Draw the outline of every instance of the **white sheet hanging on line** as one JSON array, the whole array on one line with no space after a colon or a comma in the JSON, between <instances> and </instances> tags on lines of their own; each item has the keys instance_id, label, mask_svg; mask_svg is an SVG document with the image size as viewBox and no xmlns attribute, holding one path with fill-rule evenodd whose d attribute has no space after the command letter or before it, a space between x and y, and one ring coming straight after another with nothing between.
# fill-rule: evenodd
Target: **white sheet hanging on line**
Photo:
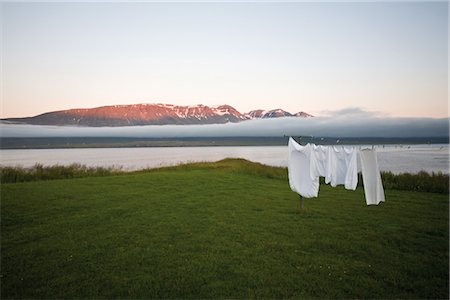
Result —
<instances>
[{"instance_id":1,"label":"white sheet hanging on line","mask_svg":"<svg viewBox=\"0 0 450 300\"><path fill-rule=\"evenodd\" d=\"M311 176L311 165L310 167L311 150L312 148L310 144L303 146L299 145L294 139L290 138L289 140L288 149L289 152L288 157L288 174L290 187L292 191L296 192L302 196L306 198L318 197L319 185L319 178L315 176Z\"/></svg>"},{"instance_id":2,"label":"white sheet hanging on line","mask_svg":"<svg viewBox=\"0 0 450 300\"><path fill-rule=\"evenodd\" d=\"M357 151L354 147L344 146L330 146L328 151L326 172L325 177L325 182L331 184L331 186L335 187L338 185L344 185L346 189L355 190L357 186L358 179L357 164Z\"/></svg>"},{"instance_id":3,"label":"white sheet hanging on line","mask_svg":"<svg viewBox=\"0 0 450 300\"><path fill-rule=\"evenodd\" d=\"M373 149L362 149L360 152L361 167L362 171L364 190L366 202L367 205L377 205L381 202L385 202L385 196L380 173L378 164L377 160L376 151Z\"/></svg>"},{"instance_id":4,"label":"white sheet hanging on line","mask_svg":"<svg viewBox=\"0 0 450 300\"><path fill-rule=\"evenodd\" d=\"M327 163L329 147L325 146L312 144L312 147L311 154L313 157L313 159L311 159L311 174L315 176L318 176L325 177L327 173Z\"/></svg>"}]
</instances>

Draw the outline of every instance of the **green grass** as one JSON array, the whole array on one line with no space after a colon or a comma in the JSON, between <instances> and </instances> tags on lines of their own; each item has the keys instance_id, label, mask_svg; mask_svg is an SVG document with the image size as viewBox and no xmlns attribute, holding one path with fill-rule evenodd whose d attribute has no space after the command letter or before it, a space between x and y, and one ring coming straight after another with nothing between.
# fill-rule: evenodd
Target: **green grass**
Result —
<instances>
[{"instance_id":1,"label":"green grass","mask_svg":"<svg viewBox=\"0 0 450 300\"><path fill-rule=\"evenodd\" d=\"M304 200L304 210L298 210L298 195L290 191L284 169L270 168L240 160L226 160L216 163L203 163L110 176L5 184L1 185L1 298L8 298L449 298L449 250L448 195L386 189L386 202L376 207L366 207L362 188L353 191L321 185L319 198Z\"/></svg>"}]
</instances>

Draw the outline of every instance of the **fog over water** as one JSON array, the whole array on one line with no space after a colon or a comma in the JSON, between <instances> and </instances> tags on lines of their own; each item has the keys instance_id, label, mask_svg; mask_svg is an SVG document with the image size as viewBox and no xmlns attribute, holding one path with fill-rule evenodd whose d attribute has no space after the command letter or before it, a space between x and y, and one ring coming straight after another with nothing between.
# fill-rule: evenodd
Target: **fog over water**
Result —
<instances>
[{"instance_id":1,"label":"fog over water","mask_svg":"<svg viewBox=\"0 0 450 300\"><path fill-rule=\"evenodd\" d=\"M381 117L356 109L350 113L339 116L335 116L307 118L297 118L291 117L271 119L260 119L244 121L237 123L198 125L161 125L118 127L89 127L55 126L20 125L16 124L0 124L0 133L2 137L144 137L153 138L196 137L256 136L310 135L332 137L433 137L449 137L449 118L403 118Z\"/></svg>"}]
</instances>

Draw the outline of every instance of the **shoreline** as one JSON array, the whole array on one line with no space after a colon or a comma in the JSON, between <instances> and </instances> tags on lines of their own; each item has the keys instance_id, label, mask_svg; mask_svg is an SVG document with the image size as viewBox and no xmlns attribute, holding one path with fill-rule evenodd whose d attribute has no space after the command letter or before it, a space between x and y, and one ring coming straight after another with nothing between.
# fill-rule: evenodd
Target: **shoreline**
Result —
<instances>
[{"instance_id":1,"label":"shoreline","mask_svg":"<svg viewBox=\"0 0 450 300\"><path fill-rule=\"evenodd\" d=\"M180 171L191 169L210 171L216 170L225 167L229 168L234 167L250 168L254 172L247 173L253 176L262 175L267 176L271 179L278 179L288 182L288 176L287 168L273 166L238 158L228 158L211 162L206 161L190 162L164 166L160 166L153 168L145 168L137 170L128 170L124 169L119 166L112 167L96 166L89 166L75 163L68 165L47 165L37 164L31 167L9 166L4 166L0 165L0 182L3 184L7 183L11 184L23 182L81 178L90 177L124 176L136 174L143 174L147 173ZM411 173L402 173L396 174L392 172L381 171L384 189L392 189L423 192L429 192L448 193L448 182L449 174L437 173L430 173L423 171L415 174ZM358 173L358 187L363 187L362 173ZM320 180L321 185L326 186L323 176Z\"/></svg>"},{"instance_id":2,"label":"shoreline","mask_svg":"<svg viewBox=\"0 0 450 300\"><path fill-rule=\"evenodd\" d=\"M227 157L222 159L212 161L206 160L202 160L182 161L170 163L163 163L158 165L150 166L149 165L138 168L128 168L124 165L109 164L105 165L91 165L79 162L47 164L40 163L38 162L33 165L26 166L19 164L12 165L0 163L0 171L6 169L13 170L16 172L35 172L38 168L39 170L64 169L77 169L88 171L88 173L97 170L114 174L127 174L158 170L163 169L179 168L188 167L192 165L206 165L219 164L223 161L232 160L240 161L241 160L249 163L261 165L263 167L279 169L287 170L287 166L275 165L271 165L238 157ZM400 172L388 170L380 170L380 174L391 174L394 176L400 176L404 175L417 176L424 174L431 176L440 174L444 176L449 176L450 172L421 170L416 172L400 171ZM357 174L361 174L360 170Z\"/></svg>"},{"instance_id":3,"label":"shoreline","mask_svg":"<svg viewBox=\"0 0 450 300\"><path fill-rule=\"evenodd\" d=\"M239 146L286 146L289 137L197 137L175 138L106 137L40 137L26 138L4 137L0 138L0 150L16 149L66 149L89 148L153 148L176 147L216 147ZM333 145L374 145L378 146L391 145L397 145L401 146L441 144L444 145L449 145L449 137L405 138L324 138L316 139L307 137L303 140L305 143L312 142L316 144Z\"/></svg>"}]
</instances>

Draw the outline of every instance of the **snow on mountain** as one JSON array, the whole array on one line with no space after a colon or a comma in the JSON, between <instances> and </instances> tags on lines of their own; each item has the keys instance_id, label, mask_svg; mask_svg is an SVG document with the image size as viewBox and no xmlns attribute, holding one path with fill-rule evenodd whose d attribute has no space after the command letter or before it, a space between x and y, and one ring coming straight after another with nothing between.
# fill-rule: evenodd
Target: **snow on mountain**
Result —
<instances>
[{"instance_id":1,"label":"snow on mountain","mask_svg":"<svg viewBox=\"0 0 450 300\"><path fill-rule=\"evenodd\" d=\"M298 112L293 115L293 116L298 117L302 117L307 118L312 117L314 116L305 112L301 111L302 112Z\"/></svg>"},{"instance_id":2,"label":"snow on mountain","mask_svg":"<svg viewBox=\"0 0 450 300\"><path fill-rule=\"evenodd\" d=\"M252 110L245 115L252 119L257 118L262 118L262 117L267 111L260 109L256 110Z\"/></svg>"},{"instance_id":3,"label":"snow on mountain","mask_svg":"<svg viewBox=\"0 0 450 300\"><path fill-rule=\"evenodd\" d=\"M304 112L300 112L293 114L290 113L281 109L277 109L266 111L268 110L257 109L259 110L253 110L247 113L246 115L253 119L260 118L269 118L290 117L311 117L313 116L309 114Z\"/></svg>"}]
</instances>

